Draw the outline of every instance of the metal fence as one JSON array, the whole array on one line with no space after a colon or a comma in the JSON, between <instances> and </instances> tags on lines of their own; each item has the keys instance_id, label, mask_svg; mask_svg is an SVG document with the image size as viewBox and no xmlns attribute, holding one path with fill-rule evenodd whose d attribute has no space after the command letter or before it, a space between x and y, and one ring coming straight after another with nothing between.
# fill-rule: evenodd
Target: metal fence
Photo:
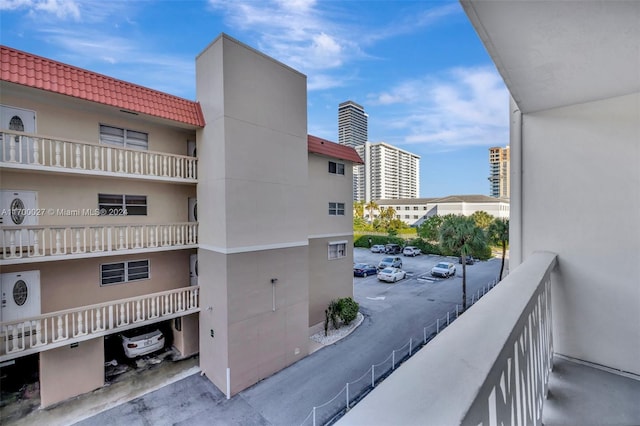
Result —
<instances>
[{"instance_id":1,"label":"metal fence","mask_svg":"<svg viewBox=\"0 0 640 426\"><path fill-rule=\"evenodd\" d=\"M358 378L345 384L335 396L323 404L313 407L307 416L302 422L300 426L332 425L370 392L399 366L408 359L454 321L460 315L460 305L456 304L455 309L446 313L443 317L437 318L435 322L423 327L422 336L411 336L405 345L392 351L387 358L378 364L374 364ZM468 308L475 303L497 284L495 280L470 295L468 302Z\"/></svg>"}]
</instances>

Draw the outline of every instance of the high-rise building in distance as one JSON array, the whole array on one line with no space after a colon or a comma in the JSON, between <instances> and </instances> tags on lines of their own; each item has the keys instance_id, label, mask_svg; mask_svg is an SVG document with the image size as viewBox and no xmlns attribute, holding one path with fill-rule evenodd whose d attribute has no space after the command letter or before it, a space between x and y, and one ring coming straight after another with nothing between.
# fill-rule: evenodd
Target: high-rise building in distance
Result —
<instances>
[{"instance_id":1,"label":"high-rise building in distance","mask_svg":"<svg viewBox=\"0 0 640 426\"><path fill-rule=\"evenodd\" d=\"M417 198L420 192L419 183L419 170L420 156L382 142L372 143L367 143L354 147L364 162L364 165L354 165L354 200L368 202L372 200Z\"/></svg>"},{"instance_id":2,"label":"high-rise building in distance","mask_svg":"<svg viewBox=\"0 0 640 426\"><path fill-rule=\"evenodd\" d=\"M341 144L354 147L364 144L368 139L368 116L361 105L349 100L339 104L338 111L338 142Z\"/></svg>"},{"instance_id":3,"label":"high-rise building in distance","mask_svg":"<svg viewBox=\"0 0 640 426\"><path fill-rule=\"evenodd\" d=\"M493 147L489 148L489 158L490 174L489 178L490 184L490 196L500 198L510 198L510 151L508 146L503 148L499 147Z\"/></svg>"}]
</instances>

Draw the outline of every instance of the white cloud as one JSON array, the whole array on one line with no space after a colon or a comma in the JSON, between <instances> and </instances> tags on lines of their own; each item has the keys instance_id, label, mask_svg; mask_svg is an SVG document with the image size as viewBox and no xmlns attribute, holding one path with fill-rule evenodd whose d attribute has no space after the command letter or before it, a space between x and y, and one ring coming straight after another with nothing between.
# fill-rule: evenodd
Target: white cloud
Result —
<instances>
[{"instance_id":1,"label":"white cloud","mask_svg":"<svg viewBox=\"0 0 640 426\"><path fill-rule=\"evenodd\" d=\"M237 28L257 35L258 48L266 53L287 64L306 73L316 70L324 70L338 67L344 64L347 54L356 56L359 50L350 39L341 35L342 29L330 19L326 11L320 10L316 2L311 0L276 0L260 2L250 2L219 0L210 0L210 5L223 12L231 25Z\"/></svg>"},{"instance_id":2,"label":"white cloud","mask_svg":"<svg viewBox=\"0 0 640 426\"><path fill-rule=\"evenodd\" d=\"M441 75L401 82L387 91L370 95L370 104L384 107L388 118L385 126L407 135L397 144L425 144L436 146L440 149L449 149L467 146L490 146L504 143L505 134L508 134L508 93L496 71L488 67L450 69Z\"/></svg>"},{"instance_id":3,"label":"white cloud","mask_svg":"<svg viewBox=\"0 0 640 426\"><path fill-rule=\"evenodd\" d=\"M40 16L43 14L50 15L62 20L71 19L76 21L81 18L80 8L78 2L74 0L0 0L0 10L24 10L33 16Z\"/></svg>"},{"instance_id":4,"label":"white cloud","mask_svg":"<svg viewBox=\"0 0 640 426\"><path fill-rule=\"evenodd\" d=\"M428 9L419 14L401 18L401 22L389 22L382 24L362 21L353 15L348 3L320 2L313 0L265 0L260 2L233 0L209 0L209 5L217 12L222 12L229 25L256 37L257 48L267 54L308 75L310 81L309 90L319 90L348 84L342 70L360 60L372 58L365 50L382 39L413 32L462 9L457 4ZM342 84L335 83L340 78L344 80ZM328 78L330 72L336 75L332 78ZM329 80L334 83L326 84Z\"/></svg>"},{"instance_id":5,"label":"white cloud","mask_svg":"<svg viewBox=\"0 0 640 426\"><path fill-rule=\"evenodd\" d=\"M348 79L335 77L331 75L320 73L315 73L308 77L307 85L307 89L310 91L322 90L339 87L344 87Z\"/></svg>"},{"instance_id":6,"label":"white cloud","mask_svg":"<svg viewBox=\"0 0 640 426\"><path fill-rule=\"evenodd\" d=\"M85 29L81 36L77 30L67 29L59 27L51 28L41 30L47 41L60 49L60 54L65 62L127 81L139 84L158 90L184 97L192 97L195 68L193 58L187 55L182 56L159 53L150 49L143 40L117 35L107 35L102 32Z\"/></svg>"},{"instance_id":7,"label":"white cloud","mask_svg":"<svg viewBox=\"0 0 640 426\"><path fill-rule=\"evenodd\" d=\"M64 19L68 17L76 20L80 20L80 9L74 0L45 0L43 1L39 1L34 4L34 9L37 11L42 11L50 13L61 19Z\"/></svg>"},{"instance_id":8,"label":"white cloud","mask_svg":"<svg viewBox=\"0 0 640 426\"><path fill-rule=\"evenodd\" d=\"M34 2L33 0L0 0L0 10L12 10L27 9L32 7Z\"/></svg>"}]
</instances>

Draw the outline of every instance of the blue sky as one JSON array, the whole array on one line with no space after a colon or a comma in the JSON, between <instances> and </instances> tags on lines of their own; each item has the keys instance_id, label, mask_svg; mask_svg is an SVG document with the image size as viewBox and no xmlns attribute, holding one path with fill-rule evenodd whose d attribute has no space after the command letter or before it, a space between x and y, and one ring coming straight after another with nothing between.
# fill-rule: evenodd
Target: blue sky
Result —
<instances>
[{"instance_id":1,"label":"blue sky","mask_svg":"<svg viewBox=\"0 0 640 426\"><path fill-rule=\"evenodd\" d=\"M226 0L192 1L10 0L0 0L0 42L5 45L190 99L195 99L195 58L219 33L224 32L306 74L308 78L308 133L337 142L337 107L340 102L351 100L363 105L369 116L369 139L373 142L384 141L421 156L421 197L432 197L456 194L488 194L488 147L508 145L508 92L469 21L457 1L400 1Z\"/></svg>"}]
</instances>

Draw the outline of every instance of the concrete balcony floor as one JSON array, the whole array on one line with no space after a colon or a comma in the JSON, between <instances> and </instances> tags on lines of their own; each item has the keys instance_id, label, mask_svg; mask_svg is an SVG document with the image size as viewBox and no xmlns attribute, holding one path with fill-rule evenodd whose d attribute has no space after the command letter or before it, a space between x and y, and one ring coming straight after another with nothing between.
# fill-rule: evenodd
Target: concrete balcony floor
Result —
<instances>
[{"instance_id":1,"label":"concrete balcony floor","mask_svg":"<svg viewBox=\"0 0 640 426\"><path fill-rule=\"evenodd\" d=\"M608 369L595 367L560 356L555 356L553 369L549 381L549 393L543 407L543 425L548 426L599 426L612 425L627 426L640 425L640 377L615 373Z\"/></svg>"}]
</instances>

